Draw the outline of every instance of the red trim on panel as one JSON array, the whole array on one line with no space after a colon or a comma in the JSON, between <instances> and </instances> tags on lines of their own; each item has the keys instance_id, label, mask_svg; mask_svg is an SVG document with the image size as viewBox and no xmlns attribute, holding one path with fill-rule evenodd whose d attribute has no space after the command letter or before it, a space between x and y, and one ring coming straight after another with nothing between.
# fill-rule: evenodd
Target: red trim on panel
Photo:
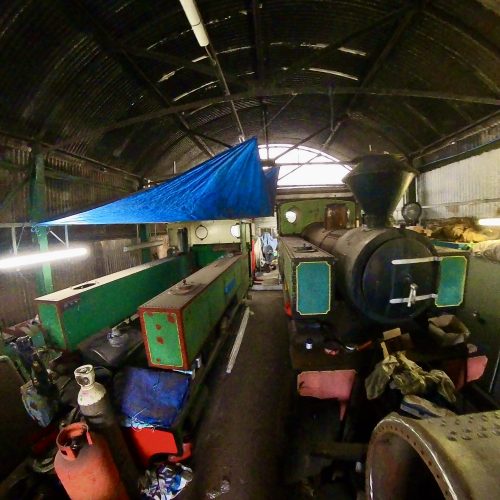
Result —
<instances>
[{"instance_id":1,"label":"red trim on panel","mask_svg":"<svg viewBox=\"0 0 500 500\"><path fill-rule=\"evenodd\" d=\"M179 335L179 339L181 347L181 353L183 361L183 365L182 368L187 370L190 368L185 337L184 327L182 319L182 311L176 311L175 313L177 317L177 322Z\"/></svg>"},{"instance_id":2,"label":"red trim on panel","mask_svg":"<svg viewBox=\"0 0 500 500\"><path fill-rule=\"evenodd\" d=\"M146 334L146 329L144 320L144 316L147 312L146 310L140 309L138 310L139 316L139 318L141 326L141 333L145 347L146 357L147 355L147 361L149 366L152 367L156 366L153 362L151 358L148 340L148 338Z\"/></svg>"},{"instance_id":3,"label":"red trim on panel","mask_svg":"<svg viewBox=\"0 0 500 500\"><path fill-rule=\"evenodd\" d=\"M175 455L171 456L169 456L168 461L171 463L177 463L186 460L191 457L193 449L193 446L191 442L184 442L182 446L182 454L179 456Z\"/></svg>"},{"instance_id":4,"label":"red trim on panel","mask_svg":"<svg viewBox=\"0 0 500 500\"><path fill-rule=\"evenodd\" d=\"M179 453L178 447L173 433L169 431L165 430L146 428L142 429L124 428L129 443L130 441L143 467L147 468L152 457L158 454L175 454Z\"/></svg>"}]
</instances>

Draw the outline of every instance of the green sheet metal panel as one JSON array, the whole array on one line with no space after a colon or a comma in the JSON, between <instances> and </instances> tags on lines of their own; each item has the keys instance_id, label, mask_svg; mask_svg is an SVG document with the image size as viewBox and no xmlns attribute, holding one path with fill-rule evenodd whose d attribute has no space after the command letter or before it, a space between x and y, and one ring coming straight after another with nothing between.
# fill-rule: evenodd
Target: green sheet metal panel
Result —
<instances>
[{"instance_id":1,"label":"green sheet metal panel","mask_svg":"<svg viewBox=\"0 0 500 500\"><path fill-rule=\"evenodd\" d=\"M445 256L440 262L440 267L437 297L435 303L437 307L449 307L461 305L463 301L467 268L467 258L463 256Z\"/></svg>"},{"instance_id":2,"label":"green sheet metal panel","mask_svg":"<svg viewBox=\"0 0 500 500\"><path fill-rule=\"evenodd\" d=\"M215 250L214 246L218 246L211 244L199 244L195 245L192 245L191 250L194 254L196 263L198 268L204 267L210 264L227 253L225 250Z\"/></svg>"},{"instance_id":3,"label":"green sheet metal panel","mask_svg":"<svg viewBox=\"0 0 500 500\"><path fill-rule=\"evenodd\" d=\"M192 256L184 255L148 263L102 277L87 283L68 288L36 299L42 325L47 330L48 342L52 347L74 351L79 343L104 328L109 328L135 313L140 305L188 275L192 272Z\"/></svg>"},{"instance_id":4,"label":"green sheet metal panel","mask_svg":"<svg viewBox=\"0 0 500 500\"><path fill-rule=\"evenodd\" d=\"M296 270L297 294L297 304L296 309L302 315L321 315L326 314L330 311L331 305L331 267L329 262L320 261L316 262L300 262L297 266Z\"/></svg>"},{"instance_id":5,"label":"green sheet metal panel","mask_svg":"<svg viewBox=\"0 0 500 500\"><path fill-rule=\"evenodd\" d=\"M330 254L301 238L290 236L280 238L279 243L280 263L284 284L284 289L288 295L292 313L301 316L324 315L332 308L333 296L334 257ZM304 252L304 243L310 250ZM321 264L320 266L314 267L315 264Z\"/></svg>"},{"instance_id":6,"label":"green sheet metal panel","mask_svg":"<svg viewBox=\"0 0 500 500\"><path fill-rule=\"evenodd\" d=\"M471 332L470 342L478 346L480 351L485 353L489 360L484 374L478 382L481 387L489 392L500 403L500 376L496 368L496 361L500 351L500 262L489 260L481 256L472 255L469 259L463 307L459 308L455 314L464 322Z\"/></svg>"},{"instance_id":7,"label":"green sheet metal panel","mask_svg":"<svg viewBox=\"0 0 500 500\"><path fill-rule=\"evenodd\" d=\"M158 312L151 312L143 316L144 326L148 331L156 332L155 342L150 342L148 346L149 350L148 355L154 362L166 365L179 366L183 366L183 351L180 342L178 319L176 313Z\"/></svg>"},{"instance_id":8,"label":"green sheet metal panel","mask_svg":"<svg viewBox=\"0 0 500 500\"><path fill-rule=\"evenodd\" d=\"M143 336L150 366L167 369L176 368L189 369L208 338L222 317L224 312L235 296L241 301L249 286L248 269L248 260L246 255L227 257L218 260L188 277L187 282L194 285L191 291L181 294L177 293L177 285L153 298L139 308ZM170 337L168 343L163 339L158 340L158 329L155 323L147 320L148 315L160 314L176 316L175 326L168 327L168 332L176 336L175 342ZM173 349L176 354L166 352ZM168 362L173 358L177 362Z\"/></svg>"}]
</instances>

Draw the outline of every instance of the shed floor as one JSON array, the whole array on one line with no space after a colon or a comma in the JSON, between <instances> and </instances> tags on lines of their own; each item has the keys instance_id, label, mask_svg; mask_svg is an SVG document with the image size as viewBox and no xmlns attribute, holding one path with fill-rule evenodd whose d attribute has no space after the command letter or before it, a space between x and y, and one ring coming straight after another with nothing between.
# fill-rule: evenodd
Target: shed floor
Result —
<instances>
[{"instance_id":1,"label":"shed floor","mask_svg":"<svg viewBox=\"0 0 500 500\"><path fill-rule=\"evenodd\" d=\"M283 478L283 469L286 441L285 427L290 408L294 377L289 360L288 337L281 292L260 291L252 292L250 306L252 313L232 374L225 374L232 341L221 354L209 378L210 398L196 434L195 449L191 463L194 475L193 480L179 496L180 500L198 500L207 498L210 491L219 489L224 478L230 483L230 491L222 496L222 500L258 500L287 498Z\"/></svg>"}]
</instances>

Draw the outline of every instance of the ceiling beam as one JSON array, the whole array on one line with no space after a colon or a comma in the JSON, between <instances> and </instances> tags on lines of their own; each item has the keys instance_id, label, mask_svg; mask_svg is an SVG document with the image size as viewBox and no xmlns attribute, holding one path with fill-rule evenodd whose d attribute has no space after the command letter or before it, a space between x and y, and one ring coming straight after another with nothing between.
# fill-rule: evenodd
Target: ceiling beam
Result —
<instances>
[{"instance_id":1,"label":"ceiling beam","mask_svg":"<svg viewBox=\"0 0 500 500\"><path fill-rule=\"evenodd\" d=\"M300 146L304 144L313 138L320 134L326 130L331 126L328 124L318 129L308 136L304 138L295 144L288 148L286 150L275 157L272 159L275 161Z\"/></svg>"},{"instance_id":2,"label":"ceiling beam","mask_svg":"<svg viewBox=\"0 0 500 500\"><path fill-rule=\"evenodd\" d=\"M419 8L406 11L399 20L393 32L378 54L373 60L362 78L360 84L361 89L368 87L376 77L394 51L406 31L412 24L416 15L421 9ZM358 99L363 94L354 94L349 100L345 108L344 115L348 115L356 104ZM329 139L330 143L334 141L342 125L342 116L339 116L335 125Z\"/></svg>"},{"instance_id":3,"label":"ceiling beam","mask_svg":"<svg viewBox=\"0 0 500 500\"><path fill-rule=\"evenodd\" d=\"M442 137L441 138L426 145L421 148L410 153L409 157L413 160L417 159L429 153L440 149L448 144L448 142L458 138L459 134L465 133L490 121L500 120L500 112L498 110L490 114L477 120L473 123L470 124Z\"/></svg>"},{"instance_id":4,"label":"ceiling beam","mask_svg":"<svg viewBox=\"0 0 500 500\"><path fill-rule=\"evenodd\" d=\"M370 33L383 27L399 18L410 10L411 6L406 6L384 16L372 23L343 37L342 39L332 40L325 49L316 54L311 55L290 66L287 70L275 77L273 81L277 84L283 81L289 76L294 74L304 69L314 65L321 60L334 54L340 47L345 46L354 40L362 36Z\"/></svg>"},{"instance_id":5,"label":"ceiling beam","mask_svg":"<svg viewBox=\"0 0 500 500\"><path fill-rule=\"evenodd\" d=\"M490 56L500 61L500 48L489 40L456 17L443 10L438 6L429 3L424 14L435 20L439 23L448 27L454 30L462 37L467 39L481 49L488 52Z\"/></svg>"},{"instance_id":6,"label":"ceiling beam","mask_svg":"<svg viewBox=\"0 0 500 500\"><path fill-rule=\"evenodd\" d=\"M252 22L252 27L255 52L255 71L259 82L262 82L266 80L266 73L265 56L262 23L262 9L264 4L259 0L251 0Z\"/></svg>"},{"instance_id":7,"label":"ceiling beam","mask_svg":"<svg viewBox=\"0 0 500 500\"><path fill-rule=\"evenodd\" d=\"M214 76L214 71L213 67L202 62L192 62L191 60L174 55L132 47L118 47L117 50L124 50L130 55L139 58L151 60L168 64L175 67L177 72L180 68L185 68L204 75L212 77ZM225 72L225 77L228 82L233 83L243 88L248 88L248 85L239 77Z\"/></svg>"},{"instance_id":8,"label":"ceiling beam","mask_svg":"<svg viewBox=\"0 0 500 500\"><path fill-rule=\"evenodd\" d=\"M251 0L251 8L246 10L251 10L252 13L250 27L251 35L254 41L254 60L255 58L254 68L257 81L261 84L265 82L267 77L266 70L262 22L262 11L264 4L259 0ZM267 105L265 105L261 97L259 101L261 109L262 128L267 154L269 154L269 126L267 110Z\"/></svg>"},{"instance_id":9,"label":"ceiling beam","mask_svg":"<svg viewBox=\"0 0 500 500\"><path fill-rule=\"evenodd\" d=\"M83 155L68 151L58 145L40 141L36 138L13 133L2 130L0 130L0 135L28 143L28 144L39 143L47 154L47 159L49 159L49 153L57 152L63 155L85 163L88 167L101 172L109 171L123 176L132 178L135 181L140 177L134 173Z\"/></svg>"},{"instance_id":10,"label":"ceiling beam","mask_svg":"<svg viewBox=\"0 0 500 500\"><path fill-rule=\"evenodd\" d=\"M429 129L438 137L442 137L442 132L439 131L425 114L419 110L414 106L407 102L404 102L403 105L409 112L417 118Z\"/></svg>"},{"instance_id":11,"label":"ceiling beam","mask_svg":"<svg viewBox=\"0 0 500 500\"><path fill-rule=\"evenodd\" d=\"M149 174L161 157L165 155L167 151L187 137L186 133L178 136L175 140L169 143L165 146L164 140L155 146L151 154L151 150L145 151L141 157L136 163L136 171L140 168L139 175L143 178ZM231 145L222 141L206 135L196 130L191 129L191 132L202 138L212 141L226 148L232 147ZM144 164L144 159L146 155L154 159Z\"/></svg>"},{"instance_id":12,"label":"ceiling beam","mask_svg":"<svg viewBox=\"0 0 500 500\"><path fill-rule=\"evenodd\" d=\"M124 71L137 81L139 85L146 88L159 100L161 105L168 110L172 104L169 101L150 78L145 74L135 61L125 50L117 51L116 48L120 45L109 35L109 31L97 20L80 0L59 0L60 9L71 23L78 29L85 33L90 29L94 39L98 46L116 60L120 65ZM194 144L209 157L214 156L214 152L201 139L190 133L190 126L182 116L174 112L172 116L178 127L187 133Z\"/></svg>"},{"instance_id":13,"label":"ceiling beam","mask_svg":"<svg viewBox=\"0 0 500 500\"><path fill-rule=\"evenodd\" d=\"M206 48L212 62L214 66L214 70L217 78L219 82L219 85L224 95L230 98L229 103L231 108L231 112L237 128L240 140L245 140L245 133L237 110L234 101L231 97L231 92L228 85L225 75L217 55L217 53L211 42Z\"/></svg>"},{"instance_id":14,"label":"ceiling beam","mask_svg":"<svg viewBox=\"0 0 500 500\"><path fill-rule=\"evenodd\" d=\"M173 105L168 108L139 115L112 123L87 132L83 132L75 136L63 139L54 146L60 148L80 141L84 138L97 137L105 133L149 121L160 119L172 114L188 111L209 105L222 104L233 101L265 97L308 95L329 95L330 91L329 87L313 85L296 85L288 87L282 86L256 86L250 91L232 94L228 96L217 96L181 104ZM335 87L333 95L349 95L358 94L382 97L393 97L423 99L460 102L496 106L500 106L500 99L491 97L464 95L441 91L409 89L401 89L345 87Z\"/></svg>"},{"instance_id":15,"label":"ceiling beam","mask_svg":"<svg viewBox=\"0 0 500 500\"><path fill-rule=\"evenodd\" d=\"M384 133L384 138L388 139L392 135L385 132L387 130L391 128L398 131L398 136L404 136L412 143L418 147L422 147L423 143L414 137L414 135L409 132L403 127L388 122L379 114L372 111L374 110L367 110L367 113L356 111L348 115L349 119L362 122L370 125L371 128L379 130L380 133ZM390 142L397 146L400 151L406 154L410 151L410 148L398 140L391 138Z\"/></svg>"}]
</instances>

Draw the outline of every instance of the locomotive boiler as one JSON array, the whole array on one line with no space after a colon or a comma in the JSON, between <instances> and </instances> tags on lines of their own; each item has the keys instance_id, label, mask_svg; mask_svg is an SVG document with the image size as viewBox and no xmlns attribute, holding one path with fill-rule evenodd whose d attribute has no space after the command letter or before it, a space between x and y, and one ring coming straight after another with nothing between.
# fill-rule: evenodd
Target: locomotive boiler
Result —
<instances>
[{"instance_id":1,"label":"locomotive boiler","mask_svg":"<svg viewBox=\"0 0 500 500\"><path fill-rule=\"evenodd\" d=\"M298 200L293 208L288 203L288 210L295 208L297 234L290 234L290 223L281 224L281 260L286 302L293 318L318 319L328 316L334 318L341 302L366 322L381 325L398 325L422 316L429 308L456 306L461 303L467 262L464 256L444 254L425 236L403 227L392 227L392 213L417 172L405 162L392 155L369 155L359 159L353 170L343 179L364 213L362 227L347 229L345 220L333 221L329 215L335 207L343 207L337 199L336 205L329 205L323 200L316 200L320 207L316 212L316 219L323 212L327 216L322 220L315 220L301 227L300 220L309 218Z\"/></svg>"}]
</instances>

